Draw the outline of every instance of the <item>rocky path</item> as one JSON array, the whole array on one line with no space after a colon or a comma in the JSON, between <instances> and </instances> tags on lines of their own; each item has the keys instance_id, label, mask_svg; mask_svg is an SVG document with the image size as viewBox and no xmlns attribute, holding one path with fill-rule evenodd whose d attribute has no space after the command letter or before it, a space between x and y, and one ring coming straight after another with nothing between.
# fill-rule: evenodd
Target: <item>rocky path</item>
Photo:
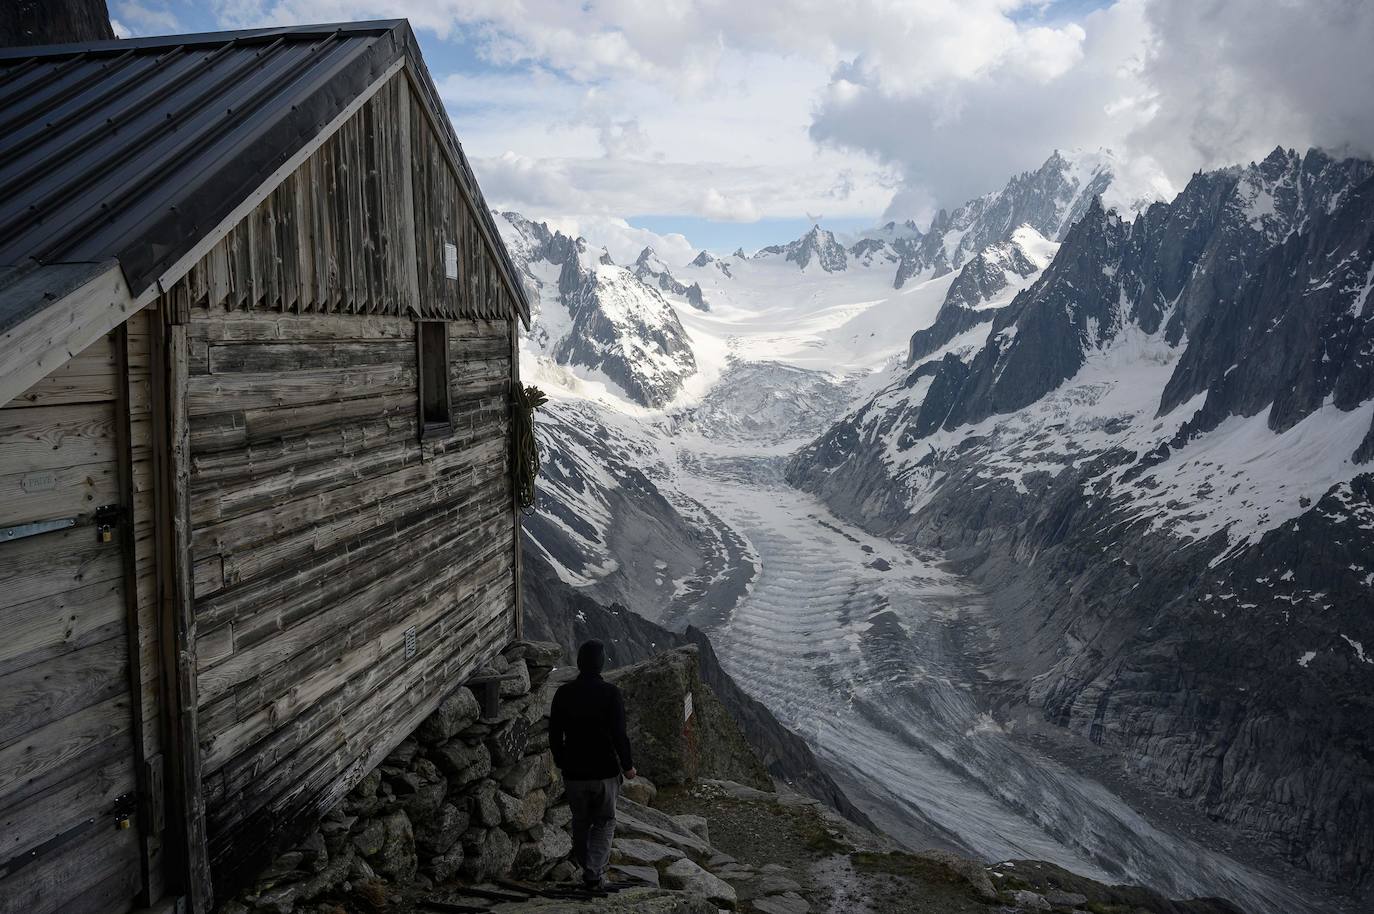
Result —
<instances>
[{"instance_id":1,"label":"rocky path","mask_svg":"<svg viewBox=\"0 0 1374 914\"><path fill-rule=\"evenodd\" d=\"M681 452L679 487L706 505L745 539L758 570L750 588L727 615L705 606L694 621L707 629L729 673L783 721L805 737L859 806L890 833L914 847L944 846L988 860L1027 858L1049 861L1098 880L1143 883L1175 897L1219 895L1254 911L1314 911L1304 899L1277 881L1152 823L1101 783L1064 767L999 725L975 700L977 668L963 647L965 629L979 623L979 596L965 584L937 567L938 556L921 556L838 521L815 500L782 484L776 459Z\"/></svg>"}]
</instances>

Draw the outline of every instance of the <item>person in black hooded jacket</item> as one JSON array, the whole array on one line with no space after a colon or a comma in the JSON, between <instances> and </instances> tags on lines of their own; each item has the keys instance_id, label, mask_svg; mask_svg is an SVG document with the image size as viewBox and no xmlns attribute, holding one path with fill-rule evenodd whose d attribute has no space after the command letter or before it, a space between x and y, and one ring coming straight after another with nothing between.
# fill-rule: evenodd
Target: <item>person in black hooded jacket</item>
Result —
<instances>
[{"instance_id":1,"label":"person in black hooded jacket","mask_svg":"<svg viewBox=\"0 0 1374 914\"><path fill-rule=\"evenodd\" d=\"M563 775L572 817L573 860L582 866L584 884L596 889L606 886L605 874L615 829L615 811L622 775L632 780L636 775L629 741L626 734L624 704L620 690L600 677L607 657L603 643L591 639L580 647L577 658L579 676L558 688L552 702L549 728L551 752Z\"/></svg>"}]
</instances>

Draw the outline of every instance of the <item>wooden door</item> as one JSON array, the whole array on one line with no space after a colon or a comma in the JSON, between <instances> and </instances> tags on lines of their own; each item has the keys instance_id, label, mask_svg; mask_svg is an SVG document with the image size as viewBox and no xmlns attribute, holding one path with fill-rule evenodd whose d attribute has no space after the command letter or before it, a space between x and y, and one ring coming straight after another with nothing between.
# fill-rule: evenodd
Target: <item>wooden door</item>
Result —
<instances>
[{"instance_id":1,"label":"wooden door","mask_svg":"<svg viewBox=\"0 0 1374 914\"><path fill-rule=\"evenodd\" d=\"M117 395L125 381L118 337L112 334L0 409L0 914L123 912L132 908L144 884L144 848L137 811L140 763L134 740L141 711L131 699L130 605L126 591L131 570L126 529L125 397Z\"/></svg>"}]
</instances>

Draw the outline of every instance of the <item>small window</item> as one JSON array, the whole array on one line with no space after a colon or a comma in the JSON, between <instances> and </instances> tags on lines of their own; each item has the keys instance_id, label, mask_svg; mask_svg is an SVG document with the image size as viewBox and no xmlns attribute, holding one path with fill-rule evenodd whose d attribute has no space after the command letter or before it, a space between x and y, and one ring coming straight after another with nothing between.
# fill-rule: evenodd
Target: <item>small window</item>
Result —
<instances>
[{"instance_id":1,"label":"small window","mask_svg":"<svg viewBox=\"0 0 1374 914\"><path fill-rule=\"evenodd\" d=\"M418 378L420 433L422 439L447 434L451 429L451 411L449 377L449 356L447 324L439 321L417 322Z\"/></svg>"}]
</instances>

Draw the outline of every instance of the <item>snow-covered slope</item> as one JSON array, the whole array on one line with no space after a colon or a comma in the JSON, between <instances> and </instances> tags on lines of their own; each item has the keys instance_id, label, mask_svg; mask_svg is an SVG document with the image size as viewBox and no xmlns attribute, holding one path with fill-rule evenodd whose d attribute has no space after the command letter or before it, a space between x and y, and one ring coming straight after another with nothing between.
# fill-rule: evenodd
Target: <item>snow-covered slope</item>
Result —
<instances>
[{"instance_id":1,"label":"snow-covered slope","mask_svg":"<svg viewBox=\"0 0 1374 914\"><path fill-rule=\"evenodd\" d=\"M1157 175L1138 176L1128 172L1108 149L1089 153L1077 150L1065 154L1056 150L1039 169L1013 177L1003 189L971 200L951 212L939 211L925 235L898 245L900 260L894 282L898 289L914 278L941 274L958 269L970 258L994 243L1010 240L1012 234L1024 224L1051 241L1060 241L1096 198L1130 216L1169 193L1168 181Z\"/></svg>"},{"instance_id":2,"label":"snow-covered slope","mask_svg":"<svg viewBox=\"0 0 1374 914\"><path fill-rule=\"evenodd\" d=\"M523 350L536 354L535 371L563 365L568 371L552 371L553 382L587 394L599 388L604 395L652 408L666 405L680 394L686 380L697 373L697 362L675 308L664 295L675 290L667 273L652 273L650 265L657 261L648 250L637 265L643 276L615 264L604 249L595 255L584 238L573 239L512 213L502 213L497 221L512 257L533 290L537 305Z\"/></svg>"},{"instance_id":3,"label":"snow-covered slope","mask_svg":"<svg viewBox=\"0 0 1374 914\"><path fill-rule=\"evenodd\" d=\"M816 733L882 740L904 719L917 743L935 731L905 717L933 692L921 679L967 604L979 603L976 683L939 700L968 710L991 697L998 710L1066 726L1131 781L1192 802L1215 821L1329 878L1348 881L1372 855L1370 743L1358 709L1374 684L1368 607L1374 588L1374 268L1371 163L1279 150L1259 164L1201 174L1165 204L1158 181L1126 172L1109 154L1055 154L1041 167L921 228L896 222L842 240L818 226L787 245L669 264L648 249L626 268L592 245L508 214L502 231L540 299L521 372L556 399L540 423L549 467L530 539L562 580L674 626L692 621L712 632L742 683L781 702L779 716L800 726L831 705L840 708ZM914 815L941 795L1008 810L993 832L1027 834L1106 870L1237 891L1260 910L1304 910L1237 876L1187 874L1188 842L1160 856L1114 830L1121 799L1087 807L1050 764L1028 759L1037 793L986 770L894 801ZM795 653L792 626L827 632L826 656L846 658L778 680L767 658ZM897 562L945 560L987 597L950 603L925 570L883 577ZM958 743L932 747L931 777L979 754ZM890 700L892 670L918 677L909 701ZM998 741L1012 724L990 718L967 732ZM918 789L891 770L884 790ZM905 600L923 621L913 628L896 603ZM933 816L957 836L959 814ZM730 626L750 613L767 624Z\"/></svg>"},{"instance_id":4,"label":"snow-covered slope","mask_svg":"<svg viewBox=\"0 0 1374 914\"><path fill-rule=\"evenodd\" d=\"M1369 872L1351 861L1374 856L1371 744L1354 717L1332 710L1374 687L1374 669L1352 645L1374 642L1374 501L1374 162L1278 149L1261 163L1197 175L1172 202L1152 205L1132 221L1093 201L1038 278L982 325L913 348L913 364L796 457L788 478L870 527L951 550L1002 598L1003 661L997 672L1049 718L1128 754L1140 775L1259 835L1328 877L1357 880ZM1303 796L1301 815L1285 797Z\"/></svg>"}]
</instances>

